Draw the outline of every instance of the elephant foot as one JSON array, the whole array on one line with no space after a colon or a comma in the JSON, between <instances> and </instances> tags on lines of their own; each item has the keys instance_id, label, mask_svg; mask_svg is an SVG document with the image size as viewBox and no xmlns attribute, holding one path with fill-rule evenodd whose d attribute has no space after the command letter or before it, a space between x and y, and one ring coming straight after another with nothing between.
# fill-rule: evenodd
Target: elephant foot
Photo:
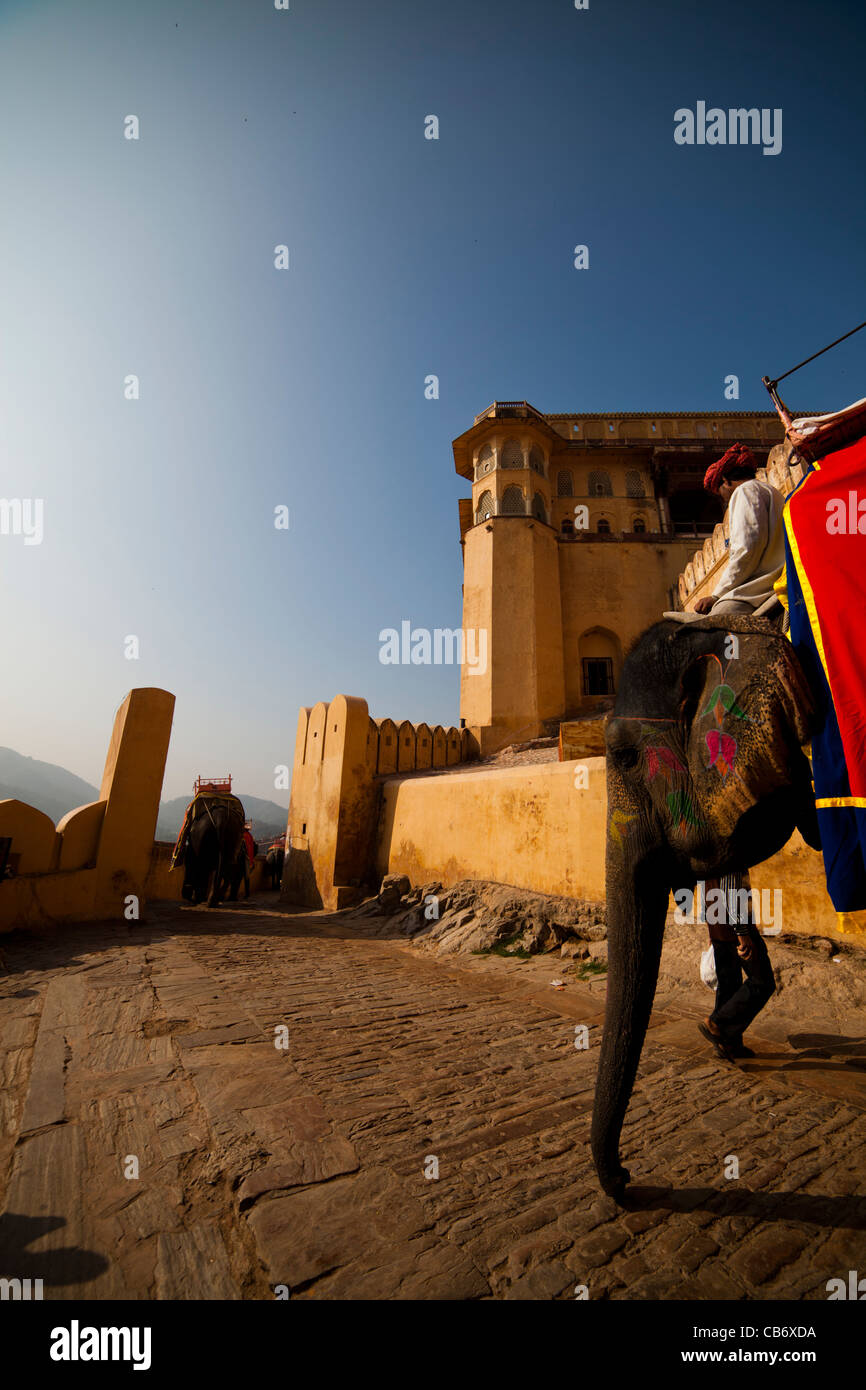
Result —
<instances>
[{"instance_id":1,"label":"elephant foot","mask_svg":"<svg viewBox=\"0 0 866 1390\"><path fill-rule=\"evenodd\" d=\"M625 1206L625 1190L630 1180L630 1173L625 1168L620 1168L599 1175L600 1183L604 1192L621 1206Z\"/></svg>"}]
</instances>

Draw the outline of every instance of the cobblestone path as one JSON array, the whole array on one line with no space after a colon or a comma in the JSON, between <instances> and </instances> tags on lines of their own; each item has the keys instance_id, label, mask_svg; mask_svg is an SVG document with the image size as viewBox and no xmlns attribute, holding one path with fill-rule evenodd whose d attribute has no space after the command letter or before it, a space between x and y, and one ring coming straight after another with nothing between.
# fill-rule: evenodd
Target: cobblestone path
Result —
<instances>
[{"instance_id":1,"label":"cobblestone path","mask_svg":"<svg viewBox=\"0 0 866 1390\"><path fill-rule=\"evenodd\" d=\"M280 1284L295 1298L574 1298L582 1285L590 1299L825 1298L827 1280L866 1269L866 1204L863 1161L866 1038L795 1034L768 1012L755 1061L735 1070L709 1058L687 1007L655 1013L624 1135L623 1154L634 1184L632 1208L623 1211L598 1192L587 1144L604 998L604 982L550 989L559 962L421 956L404 941L367 936L356 919L285 915L261 899L218 911L156 905L146 925L72 928L39 941L16 935L0 942L7 969L0 983L0 1277L43 1277L46 1298L273 1298ZM589 1026L589 1048L574 1047L579 1024Z\"/></svg>"}]
</instances>

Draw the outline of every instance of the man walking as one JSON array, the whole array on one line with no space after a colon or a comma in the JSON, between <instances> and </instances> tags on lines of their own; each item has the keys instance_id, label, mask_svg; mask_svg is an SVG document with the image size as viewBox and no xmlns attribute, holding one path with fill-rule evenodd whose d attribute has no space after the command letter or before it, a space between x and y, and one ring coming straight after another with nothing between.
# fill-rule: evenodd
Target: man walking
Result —
<instances>
[{"instance_id":1,"label":"man walking","mask_svg":"<svg viewBox=\"0 0 866 1390\"><path fill-rule=\"evenodd\" d=\"M753 1051L743 1043L743 1033L775 992L775 978L765 943L752 921L750 892L748 909L742 909L744 875L735 874L722 878L719 885L724 895L721 919L707 924L714 955L717 980L715 1010L698 1027L702 1035L711 1042L718 1055L728 1061L755 1056ZM716 885L706 882L705 891Z\"/></svg>"}]
</instances>

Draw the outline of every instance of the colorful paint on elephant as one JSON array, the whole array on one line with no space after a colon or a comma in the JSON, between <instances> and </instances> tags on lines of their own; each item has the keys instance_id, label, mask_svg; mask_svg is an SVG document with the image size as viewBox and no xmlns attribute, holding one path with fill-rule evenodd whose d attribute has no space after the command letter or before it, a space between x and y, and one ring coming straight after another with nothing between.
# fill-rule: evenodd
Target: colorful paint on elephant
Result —
<instances>
[{"instance_id":1,"label":"colorful paint on elephant","mask_svg":"<svg viewBox=\"0 0 866 1390\"><path fill-rule=\"evenodd\" d=\"M713 729L705 737L709 755L708 767L715 767L720 773L724 780L733 769L738 747L737 740L731 735L723 733L718 729Z\"/></svg>"},{"instance_id":2,"label":"colorful paint on elephant","mask_svg":"<svg viewBox=\"0 0 866 1390\"><path fill-rule=\"evenodd\" d=\"M667 806L672 820L681 834L685 833L688 828L697 828L703 824L703 818L697 810L693 801L687 792L678 790L670 793L667 797Z\"/></svg>"},{"instance_id":3,"label":"colorful paint on elephant","mask_svg":"<svg viewBox=\"0 0 866 1390\"><path fill-rule=\"evenodd\" d=\"M652 779L661 774L670 784L674 781L677 774L685 774L687 770L684 765L669 748L663 745L648 746L645 750L647 762L647 776Z\"/></svg>"},{"instance_id":4,"label":"colorful paint on elephant","mask_svg":"<svg viewBox=\"0 0 866 1390\"><path fill-rule=\"evenodd\" d=\"M635 813L626 813L620 810L616 810L611 817L610 822L610 833L621 847L628 833L630 824L636 819Z\"/></svg>"},{"instance_id":5,"label":"colorful paint on elephant","mask_svg":"<svg viewBox=\"0 0 866 1390\"><path fill-rule=\"evenodd\" d=\"M712 713L716 721L717 725L721 726L727 714L742 720L749 718L738 704L735 693L728 684L719 684L713 691L701 716Z\"/></svg>"}]
</instances>

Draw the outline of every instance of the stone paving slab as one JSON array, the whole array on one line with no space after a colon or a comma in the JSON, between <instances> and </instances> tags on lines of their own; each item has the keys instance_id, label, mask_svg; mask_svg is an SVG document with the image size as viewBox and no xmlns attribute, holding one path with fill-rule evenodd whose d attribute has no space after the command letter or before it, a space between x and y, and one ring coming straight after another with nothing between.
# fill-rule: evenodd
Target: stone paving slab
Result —
<instances>
[{"instance_id":1,"label":"stone paving slab","mask_svg":"<svg viewBox=\"0 0 866 1390\"><path fill-rule=\"evenodd\" d=\"M272 909L267 898L214 912L170 905L156 907L148 924L70 928L39 940L14 935L3 942L8 971L0 983L0 1276L45 1277L48 1298L271 1298L280 1283L296 1298L572 1298L579 1283L595 1298L825 1298L827 1280L866 1267L864 1019L854 1019L844 1035L813 1020L786 1021L771 1005L754 1040L756 1060L734 1069L710 1056L695 1026L701 1001L682 996L655 1011L622 1141L632 1179L632 1207L623 1211L600 1193L589 1158L588 1135L603 1011L603 981L552 989L560 961L418 956L403 940L361 935L339 914L302 917ZM587 1026L589 1047L574 1047L578 1024ZM288 1050L274 1045L287 1028ZM740 1177L725 1176L734 1157Z\"/></svg>"}]
</instances>

